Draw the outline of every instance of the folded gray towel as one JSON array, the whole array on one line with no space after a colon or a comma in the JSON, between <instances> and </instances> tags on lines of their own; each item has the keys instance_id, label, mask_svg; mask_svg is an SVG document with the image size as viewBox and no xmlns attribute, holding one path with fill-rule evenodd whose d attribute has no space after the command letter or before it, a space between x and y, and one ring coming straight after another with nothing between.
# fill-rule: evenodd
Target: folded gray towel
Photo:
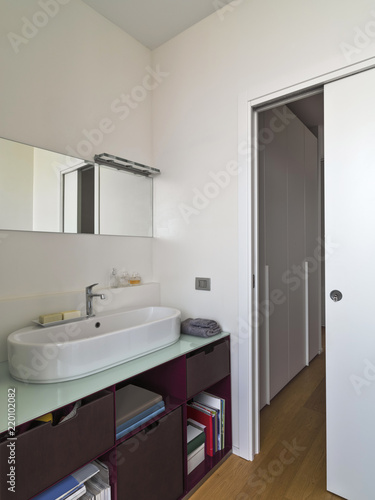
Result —
<instances>
[{"instance_id":1,"label":"folded gray towel","mask_svg":"<svg viewBox=\"0 0 375 500\"><path fill-rule=\"evenodd\" d=\"M211 336L216 335L222 332L221 328L218 323L212 320L204 320L199 318L197 319L188 318L181 323L181 333L189 335L197 336L206 338Z\"/></svg>"},{"instance_id":2,"label":"folded gray towel","mask_svg":"<svg viewBox=\"0 0 375 500\"><path fill-rule=\"evenodd\" d=\"M190 319L190 323L193 327L194 326L205 328L215 328L219 325L218 324L216 321L207 319L197 318L195 319Z\"/></svg>"}]
</instances>

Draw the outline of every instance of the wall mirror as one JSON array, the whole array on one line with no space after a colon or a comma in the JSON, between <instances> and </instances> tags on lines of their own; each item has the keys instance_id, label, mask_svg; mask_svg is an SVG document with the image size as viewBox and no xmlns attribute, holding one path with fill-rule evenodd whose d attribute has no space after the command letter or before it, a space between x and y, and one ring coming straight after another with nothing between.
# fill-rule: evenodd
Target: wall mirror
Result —
<instances>
[{"instance_id":1,"label":"wall mirror","mask_svg":"<svg viewBox=\"0 0 375 500\"><path fill-rule=\"evenodd\" d=\"M15 230L133 236L152 236L153 179L148 173L136 168L129 168L109 155L98 155L98 162L90 162L8 140L0 138L0 230ZM139 165L129 161L128 164ZM102 161L101 156L107 157Z\"/></svg>"}]
</instances>

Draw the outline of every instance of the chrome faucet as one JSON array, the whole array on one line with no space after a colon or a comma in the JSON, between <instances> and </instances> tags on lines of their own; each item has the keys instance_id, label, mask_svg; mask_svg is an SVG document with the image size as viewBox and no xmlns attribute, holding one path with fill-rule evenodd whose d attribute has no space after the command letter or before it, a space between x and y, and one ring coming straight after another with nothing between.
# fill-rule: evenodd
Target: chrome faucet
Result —
<instances>
[{"instance_id":1,"label":"chrome faucet","mask_svg":"<svg viewBox=\"0 0 375 500\"><path fill-rule=\"evenodd\" d=\"M86 316L89 317L96 316L93 312L93 308L92 299L95 297L100 297L101 300L105 299L105 295L103 294L96 294L92 293L92 288L97 285L98 285L98 282L87 287L86 288Z\"/></svg>"}]
</instances>

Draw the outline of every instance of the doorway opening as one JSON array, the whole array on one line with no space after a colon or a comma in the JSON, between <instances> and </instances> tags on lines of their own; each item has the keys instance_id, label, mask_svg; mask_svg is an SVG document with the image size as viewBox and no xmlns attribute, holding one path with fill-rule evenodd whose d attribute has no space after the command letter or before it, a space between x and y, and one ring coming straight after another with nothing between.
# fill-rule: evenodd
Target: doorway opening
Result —
<instances>
[{"instance_id":1,"label":"doorway opening","mask_svg":"<svg viewBox=\"0 0 375 500\"><path fill-rule=\"evenodd\" d=\"M324 288L324 106L323 87L319 87L289 100L271 103L254 110L257 138L257 169L258 285L259 391L259 409L271 404L271 400L322 351L322 329L325 325Z\"/></svg>"}]
</instances>

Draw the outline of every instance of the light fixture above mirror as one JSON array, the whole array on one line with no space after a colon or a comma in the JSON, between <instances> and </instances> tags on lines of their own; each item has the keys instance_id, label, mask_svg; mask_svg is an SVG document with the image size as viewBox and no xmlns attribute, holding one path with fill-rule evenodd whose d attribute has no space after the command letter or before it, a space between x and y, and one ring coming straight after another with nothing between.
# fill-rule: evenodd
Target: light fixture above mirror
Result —
<instances>
[{"instance_id":1,"label":"light fixture above mirror","mask_svg":"<svg viewBox=\"0 0 375 500\"><path fill-rule=\"evenodd\" d=\"M125 159L105 153L99 155L95 155L94 161L100 165L104 165L112 167L119 170L123 170L134 174L148 177L153 176L160 174L160 170L155 168L150 167L140 163Z\"/></svg>"}]
</instances>

